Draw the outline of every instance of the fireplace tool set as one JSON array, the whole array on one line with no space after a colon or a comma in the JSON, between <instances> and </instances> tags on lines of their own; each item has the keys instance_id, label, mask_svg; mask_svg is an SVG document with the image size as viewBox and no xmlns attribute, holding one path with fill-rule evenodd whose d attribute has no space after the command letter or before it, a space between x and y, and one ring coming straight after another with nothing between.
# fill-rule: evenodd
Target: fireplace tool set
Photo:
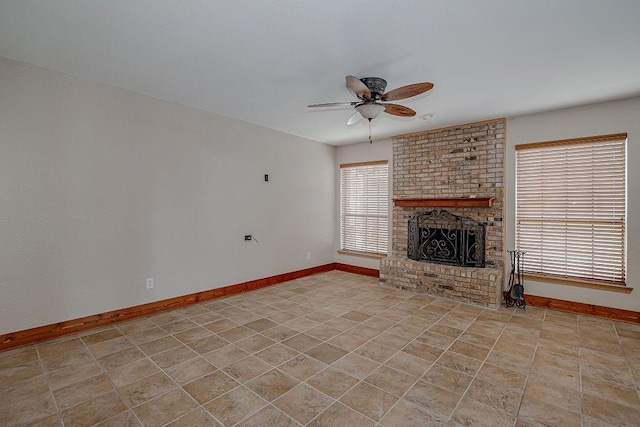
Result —
<instances>
[{"instance_id":1,"label":"fireplace tool set","mask_svg":"<svg viewBox=\"0 0 640 427\"><path fill-rule=\"evenodd\" d=\"M524 310L526 306L524 295L523 276L523 264L525 251L515 250L508 250L510 256L511 268L507 290L503 292L503 297L506 307L515 306Z\"/></svg>"}]
</instances>

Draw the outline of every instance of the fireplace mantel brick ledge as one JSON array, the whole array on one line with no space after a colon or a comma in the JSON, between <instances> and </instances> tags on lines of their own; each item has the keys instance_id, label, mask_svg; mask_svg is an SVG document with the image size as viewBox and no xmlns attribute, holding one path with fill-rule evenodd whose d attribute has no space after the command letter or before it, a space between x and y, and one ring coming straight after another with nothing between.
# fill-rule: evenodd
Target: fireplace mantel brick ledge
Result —
<instances>
[{"instance_id":1,"label":"fireplace mantel brick ledge","mask_svg":"<svg viewBox=\"0 0 640 427\"><path fill-rule=\"evenodd\" d=\"M391 256L381 260L380 271L380 283L384 286L388 286L447 298L462 302L474 304L497 309L501 301L501 290L503 279L503 273L501 269L493 268L480 268L460 267L415 261L405 257Z\"/></svg>"}]
</instances>

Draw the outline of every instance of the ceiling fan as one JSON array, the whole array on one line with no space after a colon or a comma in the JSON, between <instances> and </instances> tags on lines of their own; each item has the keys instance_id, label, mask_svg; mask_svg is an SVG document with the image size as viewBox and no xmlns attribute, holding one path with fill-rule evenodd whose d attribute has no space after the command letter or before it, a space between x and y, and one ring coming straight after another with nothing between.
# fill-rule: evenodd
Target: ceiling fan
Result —
<instances>
[{"instance_id":1,"label":"ceiling fan","mask_svg":"<svg viewBox=\"0 0 640 427\"><path fill-rule=\"evenodd\" d=\"M355 111L349 119L347 123L349 126L364 117L370 122L379 115L383 111L389 114L402 117L411 117L417 115L413 109L397 104L387 102L399 100L415 96L433 89L433 83L427 82L419 83L403 86L385 93L387 83L384 79L377 77L366 77L360 79L349 74L346 78L346 85L359 99L359 101L345 102L333 102L308 105L308 108L340 106L347 105L354 106Z\"/></svg>"}]
</instances>

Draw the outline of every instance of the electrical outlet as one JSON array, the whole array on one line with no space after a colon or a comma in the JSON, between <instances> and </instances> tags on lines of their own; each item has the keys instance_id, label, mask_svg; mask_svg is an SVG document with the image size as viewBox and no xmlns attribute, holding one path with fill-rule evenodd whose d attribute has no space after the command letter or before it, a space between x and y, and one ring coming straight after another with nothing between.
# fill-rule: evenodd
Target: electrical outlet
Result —
<instances>
[{"instance_id":1,"label":"electrical outlet","mask_svg":"<svg viewBox=\"0 0 640 427\"><path fill-rule=\"evenodd\" d=\"M245 235L244 238L245 241L251 241L252 239L252 235Z\"/></svg>"},{"instance_id":2,"label":"electrical outlet","mask_svg":"<svg viewBox=\"0 0 640 427\"><path fill-rule=\"evenodd\" d=\"M152 278L147 278L146 281L146 289L150 289L154 288L154 279Z\"/></svg>"},{"instance_id":3,"label":"electrical outlet","mask_svg":"<svg viewBox=\"0 0 640 427\"><path fill-rule=\"evenodd\" d=\"M311 260L312 256L311 252L307 252L306 258L307 260Z\"/></svg>"}]
</instances>

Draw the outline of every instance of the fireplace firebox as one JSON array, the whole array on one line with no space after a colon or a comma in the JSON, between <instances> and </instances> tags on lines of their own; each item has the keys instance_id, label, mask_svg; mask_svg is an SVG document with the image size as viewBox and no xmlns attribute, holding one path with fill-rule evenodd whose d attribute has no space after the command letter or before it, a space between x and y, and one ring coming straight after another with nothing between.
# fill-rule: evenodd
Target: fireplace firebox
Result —
<instances>
[{"instance_id":1,"label":"fireplace firebox","mask_svg":"<svg viewBox=\"0 0 640 427\"><path fill-rule=\"evenodd\" d=\"M440 264L468 267L485 267L485 244L486 226L467 217L458 216L444 210L435 210L415 215L408 220L407 257L414 260Z\"/></svg>"}]
</instances>

